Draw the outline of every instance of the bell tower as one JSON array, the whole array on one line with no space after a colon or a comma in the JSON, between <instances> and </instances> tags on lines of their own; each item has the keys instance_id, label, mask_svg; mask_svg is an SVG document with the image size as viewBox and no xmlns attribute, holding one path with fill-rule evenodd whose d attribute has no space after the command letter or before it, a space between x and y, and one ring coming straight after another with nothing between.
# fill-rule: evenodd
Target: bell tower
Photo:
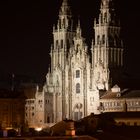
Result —
<instances>
[{"instance_id":1,"label":"bell tower","mask_svg":"<svg viewBox=\"0 0 140 140\"><path fill-rule=\"evenodd\" d=\"M73 42L72 42L74 35L75 37L75 32L73 24L73 19L70 7L69 2L68 0L63 0L62 3L61 7L60 7L58 20L56 25L53 26L53 45L51 49L51 58L52 62L51 67L52 69L56 67L61 67L61 69L65 69L66 61L65 61L68 54L69 49Z\"/></svg>"},{"instance_id":2,"label":"bell tower","mask_svg":"<svg viewBox=\"0 0 140 140\"><path fill-rule=\"evenodd\" d=\"M96 83L97 88L101 89L105 89L108 90L108 88L113 86L114 84L118 84L118 82L120 79L123 63L123 46L122 41L120 38L120 23L118 19L117 18L114 7L114 3L113 0L101 0L100 12L98 20L95 19L94 24L95 36L94 43L92 47L92 64L94 71L94 83Z\"/></svg>"}]
</instances>

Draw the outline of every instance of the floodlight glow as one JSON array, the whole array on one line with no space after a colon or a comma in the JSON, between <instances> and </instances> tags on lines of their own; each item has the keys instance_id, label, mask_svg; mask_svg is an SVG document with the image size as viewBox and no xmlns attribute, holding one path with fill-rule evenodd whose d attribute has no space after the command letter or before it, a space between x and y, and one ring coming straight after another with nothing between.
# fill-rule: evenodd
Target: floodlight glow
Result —
<instances>
[{"instance_id":1,"label":"floodlight glow","mask_svg":"<svg viewBox=\"0 0 140 140\"><path fill-rule=\"evenodd\" d=\"M40 131L43 129L41 127L38 127L34 129L39 132Z\"/></svg>"}]
</instances>

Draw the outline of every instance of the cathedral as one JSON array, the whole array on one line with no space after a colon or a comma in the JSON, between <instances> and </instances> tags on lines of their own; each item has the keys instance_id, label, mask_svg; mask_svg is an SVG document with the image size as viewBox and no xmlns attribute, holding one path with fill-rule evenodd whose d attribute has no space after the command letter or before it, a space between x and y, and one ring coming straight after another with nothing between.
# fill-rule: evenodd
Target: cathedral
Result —
<instances>
[{"instance_id":1,"label":"cathedral","mask_svg":"<svg viewBox=\"0 0 140 140\"><path fill-rule=\"evenodd\" d=\"M61 6L59 10L59 14L57 24L53 26L53 43L51 46L50 55L51 59L50 66L49 70L46 76L46 81L41 91L38 86L36 90L35 98L27 102L35 108L35 114L26 114L25 119L28 121L29 125L34 126L35 122L39 126L50 125L54 124L64 119L78 120L92 113L96 114L100 113L99 107L100 103L100 94L99 94L101 90L108 90L118 83L121 75L123 64L123 45L122 41L120 37L120 22L116 14L114 5L113 0L101 0L99 17L94 20L94 37L92 41L92 45L88 46L85 42L85 40L82 36L82 32L80 24L80 20L78 19L76 25L75 23L69 2L68 0L63 0ZM89 54L89 50L91 51Z\"/></svg>"}]
</instances>

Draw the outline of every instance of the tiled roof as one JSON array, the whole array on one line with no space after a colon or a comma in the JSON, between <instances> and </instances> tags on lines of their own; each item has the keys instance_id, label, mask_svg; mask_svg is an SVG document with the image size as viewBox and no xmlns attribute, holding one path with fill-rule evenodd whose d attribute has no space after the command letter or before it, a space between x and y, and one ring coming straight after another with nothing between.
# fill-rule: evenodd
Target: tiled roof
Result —
<instances>
[{"instance_id":1,"label":"tiled roof","mask_svg":"<svg viewBox=\"0 0 140 140\"><path fill-rule=\"evenodd\" d=\"M121 98L140 98L140 90L124 90L120 92L115 92L109 91L105 92L105 94L100 98L103 99L108 99Z\"/></svg>"}]
</instances>

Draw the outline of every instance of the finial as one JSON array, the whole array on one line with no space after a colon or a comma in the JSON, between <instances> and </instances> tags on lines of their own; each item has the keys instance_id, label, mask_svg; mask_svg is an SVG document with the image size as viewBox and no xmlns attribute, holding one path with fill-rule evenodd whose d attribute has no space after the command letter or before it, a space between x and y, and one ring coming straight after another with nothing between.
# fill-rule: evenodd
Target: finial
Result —
<instances>
[{"instance_id":1,"label":"finial","mask_svg":"<svg viewBox=\"0 0 140 140\"><path fill-rule=\"evenodd\" d=\"M64 6L68 5L68 0L63 0L62 2L62 6Z\"/></svg>"},{"instance_id":2,"label":"finial","mask_svg":"<svg viewBox=\"0 0 140 140\"><path fill-rule=\"evenodd\" d=\"M80 23L80 19L78 19L78 22L76 32L78 37L82 36L81 35L81 28Z\"/></svg>"},{"instance_id":3,"label":"finial","mask_svg":"<svg viewBox=\"0 0 140 140\"><path fill-rule=\"evenodd\" d=\"M69 1L67 0L63 0L62 3L59 13L59 15L71 15L71 12L69 6Z\"/></svg>"}]
</instances>

